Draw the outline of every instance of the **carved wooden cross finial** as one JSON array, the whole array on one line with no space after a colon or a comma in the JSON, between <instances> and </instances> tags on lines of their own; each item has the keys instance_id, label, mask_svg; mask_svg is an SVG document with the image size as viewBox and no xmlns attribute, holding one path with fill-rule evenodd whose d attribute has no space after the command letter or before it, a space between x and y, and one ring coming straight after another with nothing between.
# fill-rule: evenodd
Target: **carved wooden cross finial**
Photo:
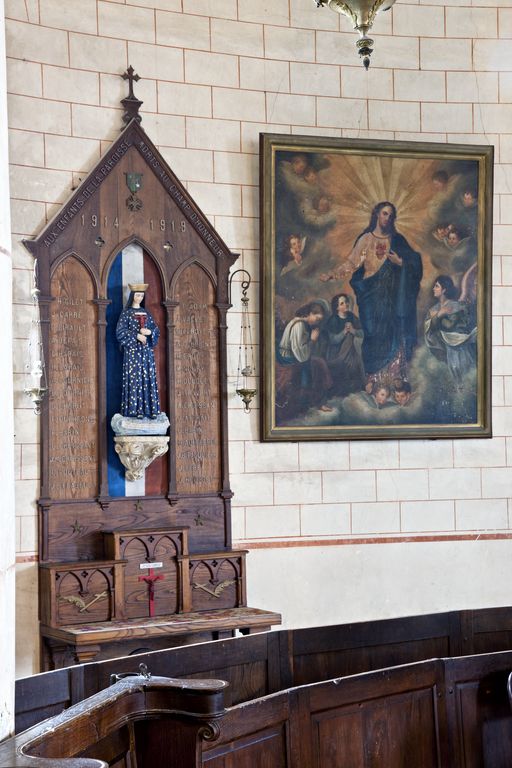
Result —
<instances>
[{"instance_id":1,"label":"carved wooden cross finial","mask_svg":"<svg viewBox=\"0 0 512 768\"><path fill-rule=\"evenodd\" d=\"M122 74L122 78L129 81L129 91L128 98L135 99L133 88L133 83L140 81L140 76L137 74L135 74L135 71L131 65L130 65L125 73Z\"/></svg>"},{"instance_id":2,"label":"carved wooden cross finial","mask_svg":"<svg viewBox=\"0 0 512 768\"><path fill-rule=\"evenodd\" d=\"M135 71L130 64L127 71L120 76L125 80L128 80L129 84L129 95L120 101L125 109L123 116L123 122L127 125L132 119L136 119L140 124L142 118L139 114L139 109L143 102L136 98L133 91L133 84L141 79L139 75L135 73Z\"/></svg>"}]
</instances>

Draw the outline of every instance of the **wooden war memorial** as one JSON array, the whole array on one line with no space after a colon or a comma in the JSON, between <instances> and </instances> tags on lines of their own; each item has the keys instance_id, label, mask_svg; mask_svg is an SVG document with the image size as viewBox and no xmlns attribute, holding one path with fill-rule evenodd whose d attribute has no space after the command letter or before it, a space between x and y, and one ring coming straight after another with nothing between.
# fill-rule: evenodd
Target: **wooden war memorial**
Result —
<instances>
[{"instance_id":1,"label":"wooden war memorial","mask_svg":"<svg viewBox=\"0 0 512 768\"><path fill-rule=\"evenodd\" d=\"M229 308L228 273L236 260L141 127L140 102L133 94L134 73L132 67L122 76L129 81L129 96L123 100L125 129L38 237L24 243L37 261L41 320L49 389L41 414L41 491L39 501L40 616L43 645L42 664L45 669L147 649L155 649L191 639L230 636L237 628L245 632L261 631L281 621L279 615L246 606L245 551L232 549L227 433L227 381L226 316ZM139 330L150 347L162 411L157 418L119 413L129 368L119 344L119 319L125 308L130 286L143 295L145 309L131 311L141 317Z\"/></svg>"}]
</instances>

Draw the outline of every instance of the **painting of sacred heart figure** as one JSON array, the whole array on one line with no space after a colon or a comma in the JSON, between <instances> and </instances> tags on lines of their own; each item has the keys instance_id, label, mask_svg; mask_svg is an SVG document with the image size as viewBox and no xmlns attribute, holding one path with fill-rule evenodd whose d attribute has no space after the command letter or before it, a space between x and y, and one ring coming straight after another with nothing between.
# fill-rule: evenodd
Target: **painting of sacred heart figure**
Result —
<instances>
[{"instance_id":1,"label":"painting of sacred heart figure","mask_svg":"<svg viewBox=\"0 0 512 768\"><path fill-rule=\"evenodd\" d=\"M262 311L263 385L262 432L264 440L299 440L490 436L490 299L493 147L422 143L355 140L261 134L262 238Z\"/></svg>"}]
</instances>

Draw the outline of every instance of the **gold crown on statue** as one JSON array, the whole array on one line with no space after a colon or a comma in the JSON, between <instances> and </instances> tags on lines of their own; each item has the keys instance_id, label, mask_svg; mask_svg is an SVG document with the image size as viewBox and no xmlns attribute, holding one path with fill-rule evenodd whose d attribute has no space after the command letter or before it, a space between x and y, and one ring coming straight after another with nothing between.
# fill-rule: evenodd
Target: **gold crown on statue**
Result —
<instances>
[{"instance_id":1,"label":"gold crown on statue","mask_svg":"<svg viewBox=\"0 0 512 768\"><path fill-rule=\"evenodd\" d=\"M149 284L143 283L139 284L128 284L128 288L133 292L145 292L148 288Z\"/></svg>"}]
</instances>

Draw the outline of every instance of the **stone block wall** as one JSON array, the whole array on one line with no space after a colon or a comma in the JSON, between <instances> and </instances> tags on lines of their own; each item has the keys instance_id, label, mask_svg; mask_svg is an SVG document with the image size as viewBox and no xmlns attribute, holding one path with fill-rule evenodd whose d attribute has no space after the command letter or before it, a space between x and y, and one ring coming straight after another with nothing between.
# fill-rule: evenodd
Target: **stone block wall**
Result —
<instances>
[{"instance_id":1,"label":"stone block wall","mask_svg":"<svg viewBox=\"0 0 512 768\"><path fill-rule=\"evenodd\" d=\"M346 19L307 0L72 0L5 0L8 76L14 283L14 384L16 435L16 510L18 565L18 675L37 670L36 509L38 490L38 422L22 392L24 347L29 325L31 258L19 242L40 230L116 136L121 126L120 100L127 90L119 75L130 63L142 78L135 91L143 101L143 125L231 249L242 253L239 265L252 273L251 308L256 339L259 278L258 141L259 131L327 136L488 144L495 145L493 292L493 440L341 442L273 444L259 442L257 401L250 415L244 414L230 380L230 454L234 503L234 541L250 549L248 581L250 603L281 611L288 627L507 602L511 574L512 472L512 17L508 0L436 0L399 2L374 23L375 50L369 74L363 71L354 47L356 37ZM235 375L239 326L239 302L230 313L231 372Z\"/></svg>"}]
</instances>

